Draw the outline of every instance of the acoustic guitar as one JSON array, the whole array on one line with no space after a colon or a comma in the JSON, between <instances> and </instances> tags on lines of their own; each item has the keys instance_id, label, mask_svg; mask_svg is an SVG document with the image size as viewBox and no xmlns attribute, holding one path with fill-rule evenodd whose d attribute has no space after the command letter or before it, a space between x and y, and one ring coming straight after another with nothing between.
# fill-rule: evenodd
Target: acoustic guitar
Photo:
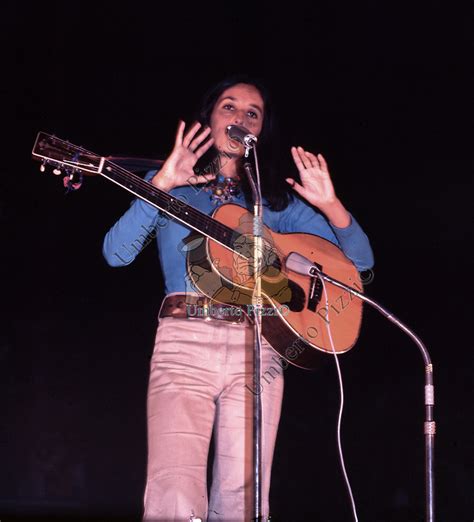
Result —
<instances>
[{"instance_id":1,"label":"acoustic guitar","mask_svg":"<svg viewBox=\"0 0 474 522\"><path fill-rule=\"evenodd\" d=\"M305 233L277 233L264 226L260 268L263 304L259 312L262 317L262 334L279 356L297 367L309 369L317 367L322 353L333 353L328 330L329 326L336 354L345 353L354 346L358 337L362 318L362 300L326 282L327 302L323 292L322 284L318 278L287 271L286 260L292 252L297 252L309 259L323 271L333 278L362 291L360 276L355 266L336 245L318 236ZM253 217L244 207L230 203L221 205L210 216L158 188L103 156L98 155L51 135L39 132L32 153L33 158L42 162L41 171L48 166L54 167L53 173L65 175L72 184L83 175L100 175L148 203L189 228L192 232L185 242L188 276L200 292L221 305L229 305L229 310L239 309L251 316L252 293L255 282L254 275L252 227Z\"/></svg>"}]
</instances>

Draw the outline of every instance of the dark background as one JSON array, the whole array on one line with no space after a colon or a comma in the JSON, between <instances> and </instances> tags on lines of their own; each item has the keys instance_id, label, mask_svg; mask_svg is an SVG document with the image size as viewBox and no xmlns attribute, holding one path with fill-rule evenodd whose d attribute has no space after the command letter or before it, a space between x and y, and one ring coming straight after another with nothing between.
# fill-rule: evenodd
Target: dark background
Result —
<instances>
[{"instance_id":1,"label":"dark background","mask_svg":"<svg viewBox=\"0 0 474 522\"><path fill-rule=\"evenodd\" d=\"M244 71L261 76L275 95L286 137L326 156L338 194L369 234L376 256L375 279L366 289L415 330L429 347L435 368L437 437L436 442L437 510L441 521L472 520L472 444L470 400L472 367L470 328L472 308L468 280L469 136L468 14L444 3L376 3L258 4L258 9L247 3L195 4L47 2L2 3L4 131L1 188L3 308L0 335L0 520L77 520L140 520L147 450L145 404L148 368L163 287L155 248L151 245L127 268L111 269L100 256L103 235L128 206L131 196L103 179L89 178L79 192L65 196L60 178L40 172L30 153L37 131L49 131L95 152L167 157L179 117L188 119L202 92L228 73ZM422 521L424 511L423 364L415 345L373 311L367 309L357 346L341 358L346 396L343 430L345 457L361 521ZM271 501L274 521L346 521L352 518L337 456L336 425L339 396L335 366L331 360L316 374L291 368L286 371L286 390L274 464Z\"/></svg>"}]
</instances>

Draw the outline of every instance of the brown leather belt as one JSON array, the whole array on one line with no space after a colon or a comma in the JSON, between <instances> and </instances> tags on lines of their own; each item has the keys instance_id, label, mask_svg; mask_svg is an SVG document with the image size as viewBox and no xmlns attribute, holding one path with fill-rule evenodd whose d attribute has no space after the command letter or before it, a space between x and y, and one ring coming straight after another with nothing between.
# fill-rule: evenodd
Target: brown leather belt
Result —
<instances>
[{"instance_id":1,"label":"brown leather belt","mask_svg":"<svg viewBox=\"0 0 474 522\"><path fill-rule=\"evenodd\" d=\"M166 297L160 309L159 318L167 317L182 318L194 318L212 320L212 319L234 323L240 323L249 322L242 309L237 307L218 303L205 296L199 296L183 294L174 294Z\"/></svg>"}]
</instances>

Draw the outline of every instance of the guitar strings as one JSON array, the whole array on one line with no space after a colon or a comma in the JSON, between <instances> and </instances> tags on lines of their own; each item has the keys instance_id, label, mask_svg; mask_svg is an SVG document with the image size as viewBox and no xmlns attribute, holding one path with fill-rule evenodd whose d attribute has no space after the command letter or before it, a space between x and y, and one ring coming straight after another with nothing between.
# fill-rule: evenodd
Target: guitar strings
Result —
<instances>
[{"instance_id":1,"label":"guitar strings","mask_svg":"<svg viewBox=\"0 0 474 522\"><path fill-rule=\"evenodd\" d=\"M167 214L185 221L187 217L191 217L200 228L202 233L215 234L217 240L226 246L231 247L231 242L234 236L233 229L215 220L211 217L188 205L164 191L163 191L124 168L106 159L103 166L108 166L107 172L116 176L120 176L126 182L131 182L135 187L140 189L146 193L151 193L155 198L157 203L164 207L159 209ZM64 150L73 150L87 156L90 161L94 159L100 161L102 157L80 146L75 145L54 136L44 133L48 140L54 147L59 142ZM180 208L177 212L173 206L175 201ZM100 174L104 177L107 177L103 168ZM231 250L242 257L242 253ZM74 165L67 164L68 168ZM63 159L62 163L66 163Z\"/></svg>"},{"instance_id":2,"label":"guitar strings","mask_svg":"<svg viewBox=\"0 0 474 522\"><path fill-rule=\"evenodd\" d=\"M160 209L168 215L189 224L186 218L192 218L199 232L216 240L240 257L249 260L248 255L234 249L235 231L231 228L178 199L148 182L124 168L106 159L100 174L104 177L109 178L104 172L104 168L119 185L123 186L131 183L134 188L141 189L141 195L151 194L155 198L155 202ZM100 161L102 157L86 149L46 133L42 133L53 146L57 147L58 142L62 148L59 152L66 150L70 153L72 149L75 153L75 158L79 154L87 157L89 161ZM278 260L271 264L276 268L281 269L281 261L277 255ZM66 167L74 167L68 163ZM133 188L128 186L127 190ZM64 157L62 163L65 163ZM179 209L175 210L177 205Z\"/></svg>"},{"instance_id":3,"label":"guitar strings","mask_svg":"<svg viewBox=\"0 0 474 522\"><path fill-rule=\"evenodd\" d=\"M149 193L156 198L156 203L160 205L162 211L184 221L188 218L192 218L194 222L201 229L200 231L206 235L214 235L217 240L227 246L232 247L231 241L234 236L234 230L196 209L190 205L186 204L177 198L162 190L125 169L107 160L107 166L111 166L106 172L120 176L125 182L130 182L137 188L141 189L145 194ZM176 206L180 207L176 212ZM106 177L105 173L101 174ZM238 251L234 253L240 254Z\"/></svg>"}]
</instances>

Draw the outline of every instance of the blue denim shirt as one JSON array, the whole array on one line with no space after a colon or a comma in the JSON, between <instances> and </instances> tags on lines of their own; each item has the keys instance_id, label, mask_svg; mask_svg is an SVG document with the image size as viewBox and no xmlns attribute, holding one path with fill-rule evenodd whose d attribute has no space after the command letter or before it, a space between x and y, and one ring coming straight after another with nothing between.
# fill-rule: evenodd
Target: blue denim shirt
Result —
<instances>
[{"instance_id":1,"label":"blue denim shirt","mask_svg":"<svg viewBox=\"0 0 474 522\"><path fill-rule=\"evenodd\" d=\"M130 264L138 254L145 247L156 237L157 247L165 284L165 293L193 291L187 278L186 257L183 246L183 239L189 235L190 229L153 206L138 198L132 202L130 207L106 234L103 245L103 255L110 266L116 267ZM301 232L315 234L328 240L341 248L344 253L360 271L373 267L373 255L367 236L352 215L351 224L345 228L335 227L320 213L296 195L283 211L274 211L265 206L263 216L264 224L274 231L281 233ZM211 201L209 193L195 186L184 186L171 189L170 194L208 215L212 214L220 202ZM244 195L240 194L233 199L232 203L245 207ZM149 171L145 177L147 181L152 179L157 171Z\"/></svg>"}]
</instances>

